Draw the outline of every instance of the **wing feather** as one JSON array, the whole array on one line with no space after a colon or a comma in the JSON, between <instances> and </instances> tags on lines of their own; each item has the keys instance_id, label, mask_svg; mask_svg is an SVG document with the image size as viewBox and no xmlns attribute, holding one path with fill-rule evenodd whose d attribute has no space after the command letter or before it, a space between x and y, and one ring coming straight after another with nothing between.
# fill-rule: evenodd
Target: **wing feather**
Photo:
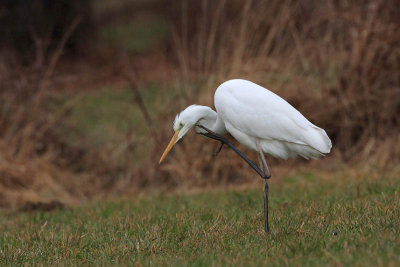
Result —
<instances>
[{"instance_id":1,"label":"wing feather","mask_svg":"<svg viewBox=\"0 0 400 267\"><path fill-rule=\"evenodd\" d=\"M217 90L215 94L215 106L219 114L225 122L231 124L238 130L250 136L265 140L276 141L283 141L300 145L308 145L323 153L329 153L331 146L331 142L324 130L316 126L310 122L297 110L286 101L277 95L265 88L246 80L231 80L222 84Z\"/></svg>"}]
</instances>

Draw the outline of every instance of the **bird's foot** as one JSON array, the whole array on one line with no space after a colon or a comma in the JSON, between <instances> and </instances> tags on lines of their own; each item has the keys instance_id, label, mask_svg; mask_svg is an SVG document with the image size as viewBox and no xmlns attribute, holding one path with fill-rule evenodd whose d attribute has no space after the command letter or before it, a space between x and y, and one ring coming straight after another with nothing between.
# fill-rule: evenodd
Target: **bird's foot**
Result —
<instances>
[{"instance_id":1,"label":"bird's foot","mask_svg":"<svg viewBox=\"0 0 400 267\"><path fill-rule=\"evenodd\" d=\"M227 144L229 141L220 135L201 125L196 125L196 126L205 130L207 132L205 133L199 133L202 135L215 140L219 141L223 144ZM222 148L221 148L217 151L219 152Z\"/></svg>"},{"instance_id":2,"label":"bird's foot","mask_svg":"<svg viewBox=\"0 0 400 267\"><path fill-rule=\"evenodd\" d=\"M222 149L223 148L224 142L221 141L221 143L218 149L213 155L214 157L218 155Z\"/></svg>"},{"instance_id":3,"label":"bird's foot","mask_svg":"<svg viewBox=\"0 0 400 267\"><path fill-rule=\"evenodd\" d=\"M202 135L210 138L221 142L220 146L217 150L213 155L213 156L217 156L222 149L224 144L227 144L228 140L207 128L201 125L195 125L198 127L203 129L208 133L199 133Z\"/></svg>"},{"instance_id":4,"label":"bird's foot","mask_svg":"<svg viewBox=\"0 0 400 267\"><path fill-rule=\"evenodd\" d=\"M198 127L203 129L207 132L205 133L199 133L199 134L204 136L221 142L222 143L220 148L218 152L222 149L223 144L225 144L231 148L233 150L244 160L264 179L267 177L265 173L259 168L241 152L232 144L225 138L205 127L201 125L195 125Z\"/></svg>"}]
</instances>

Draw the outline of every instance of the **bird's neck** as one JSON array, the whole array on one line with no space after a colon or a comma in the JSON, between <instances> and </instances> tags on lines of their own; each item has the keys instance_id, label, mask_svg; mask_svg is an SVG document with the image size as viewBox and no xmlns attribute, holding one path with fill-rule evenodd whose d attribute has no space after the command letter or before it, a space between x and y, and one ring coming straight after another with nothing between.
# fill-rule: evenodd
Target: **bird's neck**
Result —
<instances>
[{"instance_id":1,"label":"bird's neck","mask_svg":"<svg viewBox=\"0 0 400 267\"><path fill-rule=\"evenodd\" d=\"M223 135L227 133L224 122L223 121L220 117L215 111L208 107L204 107L204 109L202 109L202 115L197 124L201 125L220 135ZM196 127L196 131L198 132L202 132L205 130L201 130L201 129Z\"/></svg>"}]
</instances>

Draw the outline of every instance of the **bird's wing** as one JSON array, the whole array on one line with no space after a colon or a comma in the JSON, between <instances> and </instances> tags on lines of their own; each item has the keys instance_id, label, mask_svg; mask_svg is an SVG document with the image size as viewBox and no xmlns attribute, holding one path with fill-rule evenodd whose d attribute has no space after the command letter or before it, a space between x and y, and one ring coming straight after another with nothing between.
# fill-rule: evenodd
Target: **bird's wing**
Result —
<instances>
[{"instance_id":1,"label":"bird's wing","mask_svg":"<svg viewBox=\"0 0 400 267\"><path fill-rule=\"evenodd\" d=\"M311 146L319 151L323 153L329 153L331 145L330 139L326 134L324 130L316 126L310 122L298 111L282 98L267 89L248 81L242 80L232 80L232 84L222 84L217 90L215 97L215 105L218 112L226 123L230 124L240 131L248 135L262 139L282 141Z\"/></svg>"}]
</instances>

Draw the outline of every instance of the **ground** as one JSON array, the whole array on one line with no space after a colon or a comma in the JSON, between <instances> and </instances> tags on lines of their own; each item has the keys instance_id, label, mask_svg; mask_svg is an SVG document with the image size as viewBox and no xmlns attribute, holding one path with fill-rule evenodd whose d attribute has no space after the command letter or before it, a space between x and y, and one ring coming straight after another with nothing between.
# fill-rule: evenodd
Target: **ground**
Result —
<instances>
[{"instance_id":1,"label":"ground","mask_svg":"<svg viewBox=\"0 0 400 267\"><path fill-rule=\"evenodd\" d=\"M0 265L21 264L50 265L58 264L69 265L118 265L122 264L149 265L191 265L195 266L224 265L320 265L396 266L400 265L400 180L398 176L385 174L357 177L349 174L326 175L303 173L301 174L270 181L270 221L271 233L266 237L263 231L262 200L261 184L242 188L219 188L196 193L181 193L134 196L130 199L118 199L94 202L83 206L60 209L49 212L43 211L1 211L0 216Z\"/></svg>"}]
</instances>

